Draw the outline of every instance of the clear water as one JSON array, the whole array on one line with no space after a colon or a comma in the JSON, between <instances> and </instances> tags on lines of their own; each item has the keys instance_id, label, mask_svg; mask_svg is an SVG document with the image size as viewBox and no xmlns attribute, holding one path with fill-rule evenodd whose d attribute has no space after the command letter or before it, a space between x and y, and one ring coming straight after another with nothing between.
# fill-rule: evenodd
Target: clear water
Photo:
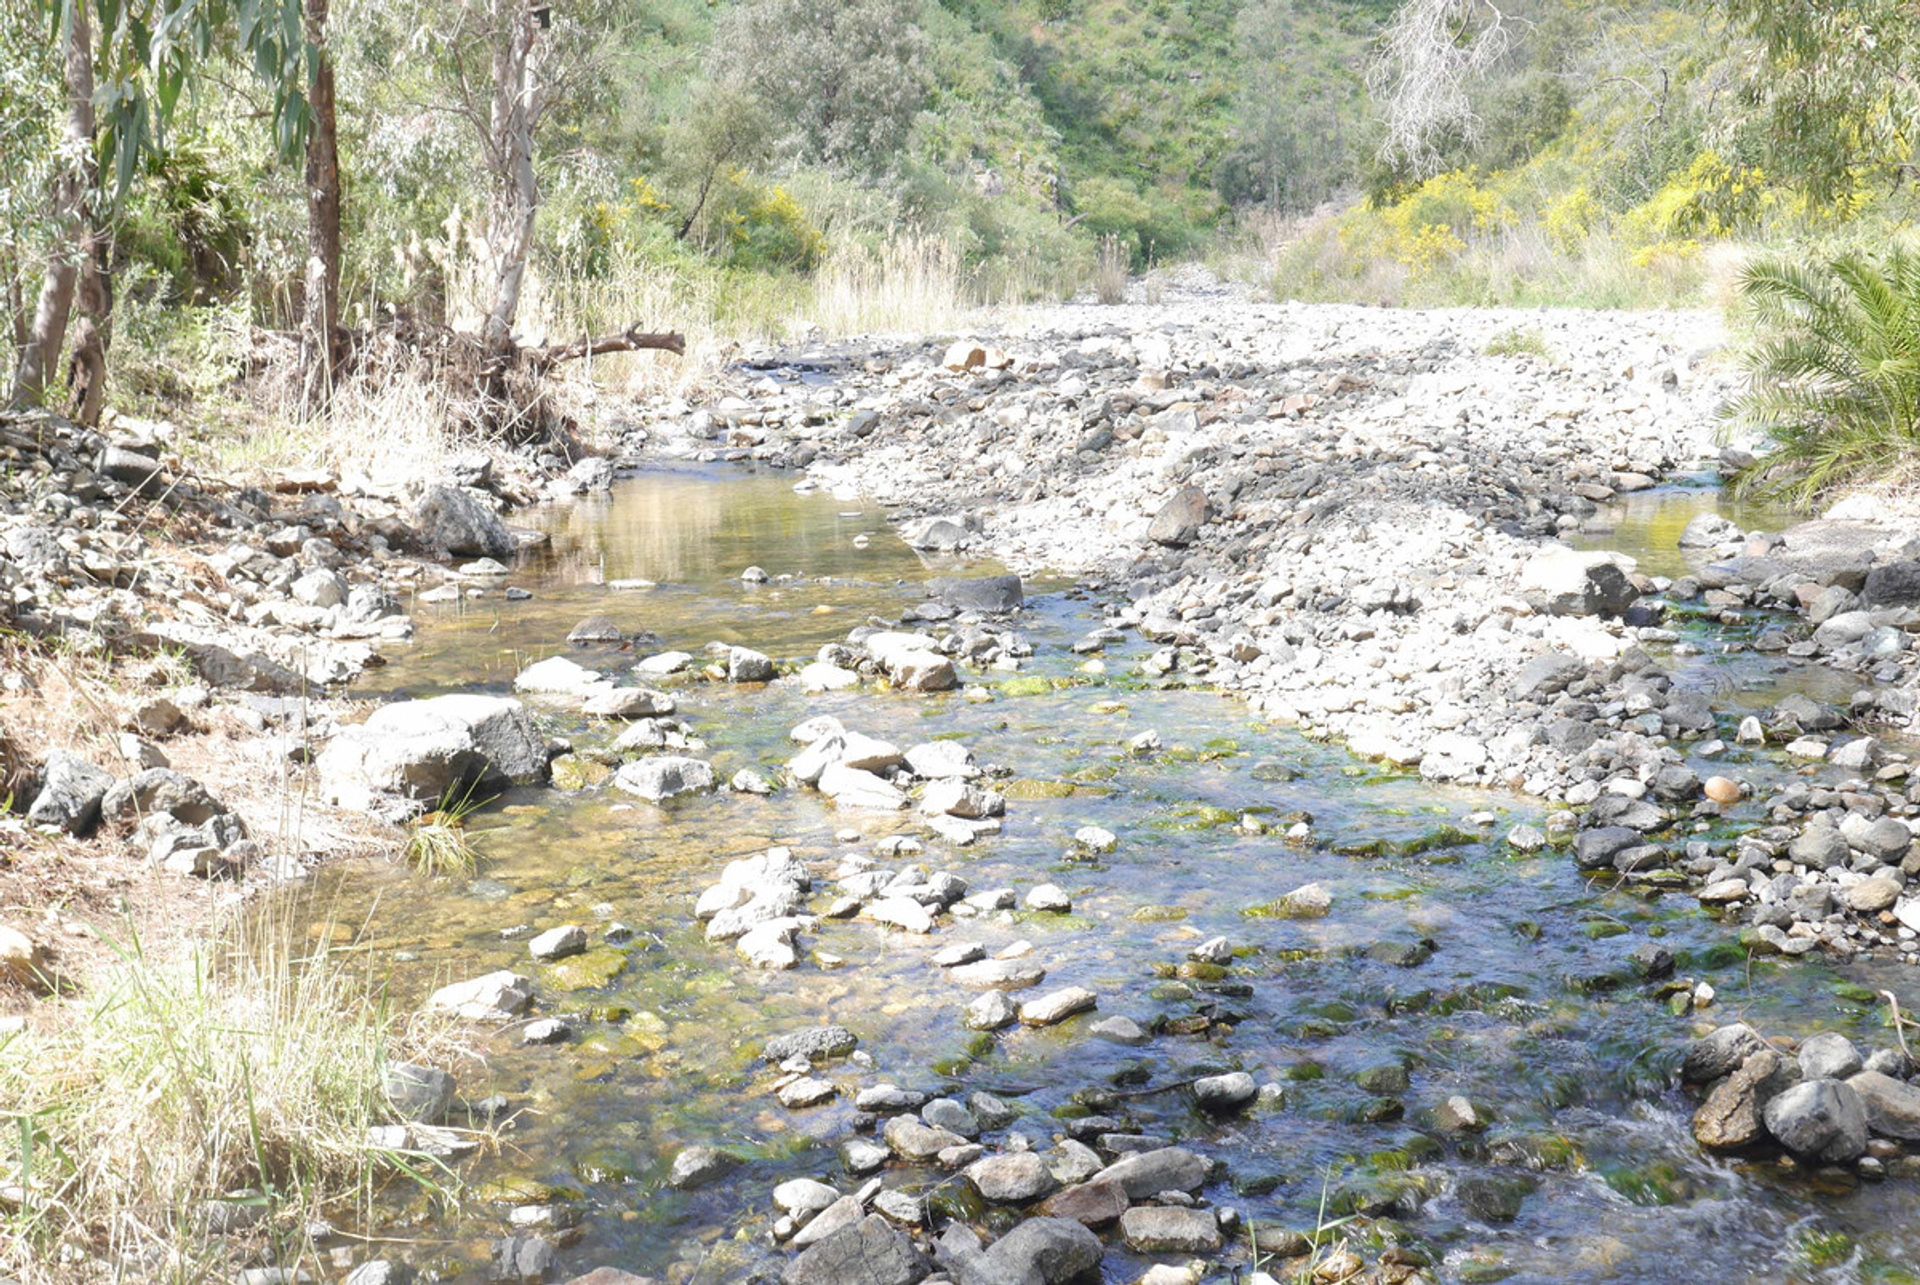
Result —
<instances>
[{"instance_id":1,"label":"clear water","mask_svg":"<svg viewBox=\"0 0 1920 1285\"><path fill-rule=\"evenodd\" d=\"M884 1080L942 1093L988 1088L1019 1108L1017 1128L1044 1140L1094 1092L1155 1087L1228 1067L1286 1084L1284 1107L1218 1123L1179 1090L1128 1097L1110 1113L1227 1162L1211 1197L1261 1221L1311 1231L1323 1205L1368 1212L1341 1230L1368 1247L1396 1241L1425 1249L1443 1280L1909 1281L1920 1252L1920 1196L1910 1184L1854 1187L1700 1155L1670 1073L1699 1025L1744 1017L1781 1034L1843 1028L1873 1048L1890 1041L1874 1010L1840 997L1846 983L1891 987L1920 1010L1920 988L1890 969L1744 960L1728 926L1682 895L1648 896L1585 881L1564 855L1513 856L1499 836L1538 813L1523 797L1440 789L1256 722L1235 699L1140 675L1137 640L1108 650L1106 676L1084 676L1066 646L1099 620L1098 604L1064 584L1040 584L1022 625L1038 655L1021 675L979 674L997 700L680 685L682 712L708 741L718 774L785 761L789 726L817 712L900 744L953 736L1010 773L1006 833L964 850L929 841L928 866L956 871L977 890L1056 881L1074 897L1072 914L947 922L927 939L826 920L803 943L845 963L760 973L695 930L690 905L728 859L778 843L829 862L913 821L838 814L811 792L697 798L658 809L604 793L516 792L477 817L478 878L429 880L382 862L335 867L318 899L390 961L396 997L414 1003L439 983L507 966L532 975L545 1010L578 1015L571 1044L532 1050L486 1035L487 1066L462 1071L463 1096L505 1092L521 1112L500 1153L467 1167L473 1195L458 1211L396 1203L381 1216L389 1251L445 1279L483 1280L489 1240L506 1232L502 1190L570 1192L584 1216L560 1277L603 1263L700 1282L739 1281L766 1258L774 1184L810 1175L852 1188L838 1161L858 1087ZM934 571L889 535L879 515L824 496L795 495L786 477L680 470L624 481L610 501L554 513L552 551L514 577L535 599L418 608L419 641L392 651L368 693L505 690L520 664L557 652L577 619L602 612L688 652L721 638L797 660L871 615L898 615ZM982 1039L959 1024L970 993L945 980L928 956L956 940L997 948L1026 938L1056 985L1083 984L1100 994L1099 1011L1186 1029L1133 1049L1088 1037L1089 1018ZM824 1020L852 1027L877 1069L829 1068L843 1094L822 1108L784 1110L757 1055L767 1037ZM618 920L637 929L632 946L587 957L607 970L576 992L501 930ZM1679 1019L1626 966L1632 949L1657 940L1720 996L1707 1013ZM731 1181L691 1194L664 1187L671 1156L688 1143L724 1145L749 1159ZM1242 912L1310 881L1333 891L1333 912L1318 921L1247 918ZM1486 1134L1457 1141L1429 1125L1431 1108L1458 1092L1493 1118ZM1242 949L1226 977L1179 976L1189 946L1218 933ZM1512 1222L1487 1223L1461 1193L1488 1180L1529 1189ZM1733 686L1760 702L1784 676L1750 655L1683 662L1731 667ZM1121 846L1095 863L1067 860L1070 834L1085 823L1114 830ZM1470 836L1419 855L1341 853L1429 837L1447 825ZM1406 1069L1410 1087L1388 1096L1362 1086L1389 1063ZM557 713L554 730L586 745L614 733ZM946 1175L894 1167L888 1184L932 1191ZM1113 1247L1107 1279L1134 1281L1146 1262ZM736 579L749 563L799 579L755 588ZM1166 750L1139 759L1124 744L1144 729L1158 730ZM1432 958L1408 968L1380 956L1424 939ZM617 673L633 653L568 652ZM1281 837L1294 813L1312 815L1311 843ZM1274 833L1249 835L1236 824L1246 812L1272 820ZM659 582L644 593L607 590L620 577ZM989 1233L1013 1215L978 1214Z\"/></svg>"}]
</instances>

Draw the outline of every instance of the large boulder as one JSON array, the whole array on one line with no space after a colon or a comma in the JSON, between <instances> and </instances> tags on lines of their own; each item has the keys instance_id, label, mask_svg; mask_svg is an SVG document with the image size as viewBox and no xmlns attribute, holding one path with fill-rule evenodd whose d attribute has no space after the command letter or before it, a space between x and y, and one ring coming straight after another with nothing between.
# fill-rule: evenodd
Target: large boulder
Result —
<instances>
[{"instance_id":1,"label":"large boulder","mask_svg":"<svg viewBox=\"0 0 1920 1285\"><path fill-rule=\"evenodd\" d=\"M434 486L425 491L416 508L414 517L423 542L453 554L499 558L510 557L515 551L515 541L506 526L488 503L467 489L449 486Z\"/></svg>"},{"instance_id":2,"label":"large boulder","mask_svg":"<svg viewBox=\"0 0 1920 1285\"><path fill-rule=\"evenodd\" d=\"M1191 543L1212 515L1210 503L1205 491L1190 484L1174 494L1157 512L1149 528L1149 538L1162 546L1183 547Z\"/></svg>"},{"instance_id":3,"label":"large boulder","mask_svg":"<svg viewBox=\"0 0 1920 1285\"><path fill-rule=\"evenodd\" d=\"M1887 529L1863 523L1843 520L1819 519L1795 525L1781 534L1782 543L1770 556L1785 569L1805 576L1823 585L1838 585L1857 594L1863 590L1874 561L1874 547L1888 536Z\"/></svg>"},{"instance_id":4,"label":"large boulder","mask_svg":"<svg viewBox=\"0 0 1920 1285\"><path fill-rule=\"evenodd\" d=\"M1103 1248L1099 1238L1080 1223L1063 1218L1041 1217L1022 1222L993 1244L981 1257L980 1267L969 1271L969 1264L962 1264L956 1274L956 1282L966 1285L973 1280L1015 1281L1023 1285L1063 1285L1092 1277L1101 1262Z\"/></svg>"},{"instance_id":5,"label":"large boulder","mask_svg":"<svg viewBox=\"0 0 1920 1285\"><path fill-rule=\"evenodd\" d=\"M1814 1079L1798 1083L1767 1102L1762 1113L1767 1129L1782 1146L1799 1157L1816 1163L1837 1164L1849 1163L1864 1153L1868 1139L1868 1118L1860 1094L1848 1084L1830 1079Z\"/></svg>"},{"instance_id":6,"label":"large boulder","mask_svg":"<svg viewBox=\"0 0 1920 1285\"><path fill-rule=\"evenodd\" d=\"M364 723L339 731L315 762L324 799L348 809L367 809L386 797L431 802L475 790L544 781L548 770L547 744L520 703L510 698L473 694L457 694L384 705Z\"/></svg>"},{"instance_id":7,"label":"large boulder","mask_svg":"<svg viewBox=\"0 0 1920 1285\"><path fill-rule=\"evenodd\" d=\"M1596 551L1578 551L1553 545L1534 555L1522 568L1519 592L1537 611L1557 616L1620 616L1639 597L1618 555Z\"/></svg>"},{"instance_id":8,"label":"large boulder","mask_svg":"<svg viewBox=\"0 0 1920 1285\"><path fill-rule=\"evenodd\" d=\"M783 1285L913 1285L930 1274L930 1265L915 1248L910 1240L878 1214L871 1214L813 1244L789 1264L782 1277Z\"/></svg>"},{"instance_id":9,"label":"large boulder","mask_svg":"<svg viewBox=\"0 0 1920 1285\"><path fill-rule=\"evenodd\" d=\"M1868 1126L1876 1134L1910 1143L1920 1141L1920 1088L1877 1071L1858 1072L1846 1080L1846 1085L1857 1093L1864 1107Z\"/></svg>"},{"instance_id":10,"label":"large boulder","mask_svg":"<svg viewBox=\"0 0 1920 1285\"><path fill-rule=\"evenodd\" d=\"M84 835L91 831L99 818L103 798L116 782L111 773L68 752L57 750L48 755L41 773L41 788L28 809L28 820L37 825L53 825L77 835Z\"/></svg>"},{"instance_id":11,"label":"large boulder","mask_svg":"<svg viewBox=\"0 0 1920 1285\"><path fill-rule=\"evenodd\" d=\"M617 788L647 800L657 802L683 794L707 792L715 786L715 776L712 766L705 761L684 756L655 756L637 760L623 765L612 779Z\"/></svg>"}]
</instances>

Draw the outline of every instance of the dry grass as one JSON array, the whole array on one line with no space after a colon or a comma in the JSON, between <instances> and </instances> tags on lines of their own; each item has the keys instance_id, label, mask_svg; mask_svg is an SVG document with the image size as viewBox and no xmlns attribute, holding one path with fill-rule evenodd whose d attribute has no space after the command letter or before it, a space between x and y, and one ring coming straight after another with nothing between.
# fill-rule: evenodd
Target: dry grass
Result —
<instances>
[{"instance_id":1,"label":"dry grass","mask_svg":"<svg viewBox=\"0 0 1920 1285\"><path fill-rule=\"evenodd\" d=\"M281 1263L300 1260L309 1217L351 1223L385 1182L414 1181L443 1196L453 1184L446 1168L413 1152L386 1150L369 1139L368 1128L388 1118L381 1089L383 1067L401 1057L445 1064L466 1056L446 1022L399 1013L389 1001L368 953L307 946L331 940L330 932L306 933L304 915L284 901L274 914L239 917L217 941L174 960L155 959L130 939L116 963L97 972L86 997L52 1000L26 1030L0 1041L0 1266L29 1282L85 1279L200 1280L231 1273L234 1244L208 1238L209 1202L238 1196L258 1222L238 1243Z\"/></svg>"},{"instance_id":2,"label":"dry grass","mask_svg":"<svg viewBox=\"0 0 1920 1285\"><path fill-rule=\"evenodd\" d=\"M812 298L799 319L817 326L828 335L932 333L960 328L971 309L959 250L943 239L902 233L874 249L855 247L838 250L814 277Z\"/></svg>"},{"instance_id":3,"label":"dry grass","mask_svg":"<svg viewBox=\"0 0 1920 1285\"><path fill-rule=\"evenodd\" d=\"M1130 255L1118 236L1109 235L1100 239L1095 269L1094 284L1096 296L1101 304L1110 306L1125 303L1130 273Z\"/></svg>"}]
</instances>

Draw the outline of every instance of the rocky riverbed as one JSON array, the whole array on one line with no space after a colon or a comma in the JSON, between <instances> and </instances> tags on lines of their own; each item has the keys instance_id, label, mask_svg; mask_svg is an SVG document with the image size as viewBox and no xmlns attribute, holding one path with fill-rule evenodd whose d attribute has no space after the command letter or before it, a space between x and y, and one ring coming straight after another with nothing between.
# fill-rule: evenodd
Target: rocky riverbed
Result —
<instances>
[{"instance_id":1,"label":"rocky riverbed","mask_svg":"<svg viewBox=\"0 0 1920 1285\"><path fill-rule=\"evenodd\" d=\"M389 969L396 994L465 1023L485 1062L391 1068L380 1145L458 1166L473 1198L456 1211L393 1198L317 1238L307 1261L351 1280L436 1279L852 1282L1669 1279L1673 1261L1718 1279L1893 1279L1915 1252L1911 1065L1882 993L1912 1010L1914 798L1909 797L1913 549L1897 526L1779 522L1700 487L1724 380L1706 318L1287 309L1179 292L1158 306L1042 310L993 333L765 354L707 404L640 407L626 446L641 475L547 459L506 481L479 464L416 496L290 476L278 492L172 487L163 540L114 519L165 451L41 430L9 442L30 478L5 526L15 618L124 649L164 626L191 668L128 701L127 755L174 753L206 770L117 766L71 745L32 762L32 822L147 856L156 875L217 892L317 876L325 915ZM315 847L273 825L235 763L271 761L326 818L407 817L467 789L498 797L470 820L479 872L428 879L382 860L311 871ZM267 1240L234 1234L235 1262L284 1273ZM348 679L296 706L275 685ZM195 757L206 740L239 741L239 756Z\"/></svg>"}]
</instances>

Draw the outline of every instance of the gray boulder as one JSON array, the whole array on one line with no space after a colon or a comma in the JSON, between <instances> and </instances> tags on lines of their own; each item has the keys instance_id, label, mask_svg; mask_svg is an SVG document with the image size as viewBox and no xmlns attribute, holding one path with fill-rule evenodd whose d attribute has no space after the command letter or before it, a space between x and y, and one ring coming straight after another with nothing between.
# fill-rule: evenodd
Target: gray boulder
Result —
<instances>
[{"instance_id":1,"label":"gray boulder","mask_svg":"<svg viewBox=\"0 0 1920 1285\"><path fill-rule=\"evenodd\" d=\"M1149 528L1149 538L1160 546L1183 547L1191 543L1212 515L1210 503L1204 490L1190 484L1174 494L1157 512Z\"/></svg>"},{"instance_id":2,"label":"gray boulder","mask_svg":"<svg viewBox=\"0 0 1920 1285\"><path fill-rule=\"evenodd\" d=\"M1562 616L1618 616L1634 603L1639 594L1614 555L1552 546L1534 555L1521 569L1520 594L1539 612Z\"/></svg>"},{"instance_id":3,"label":"gray boulder","mask_svg":"<svg viewBox=\"0 0 1920 1285\"><path fill-rule=\"evenodd\" d=\"M1868 1126L1873 1133L1905 1142L1920 1142L1920 1088L1877 1071L1867 1070L1851 1076L1845 1083L1859 1096L1864 1108Z\"/></svg>"},{"instance_id":4,"label":"gray boulder","mask_svg":"<svg viewBox=\"0 0 1920 1285\"><path fill-rule=\"evenodd\" d=\"M443 1118L452 1105L456 1089L456 1079L445 1070L417 1063L398 1063L387 1066L383 1074L383 1091L396 1116L402 1120L435 1123Z\"/></svg>"},{"instance_id":5,"label":"gray boulder","mask_svg":"<svg viewBox=\"0 0 1920 1285\"><path fill-rule=\"evenodd\" d=\"M548 770L547 744L520 703L510 698L471 694L456 694L384 705L363 724L341 730L318 756L316 767L323 797L341 807L364 810L384 799L435 801L471 790L545 781Z\"/></svg>"},{"instance_id":6,"label":"gray boulder","mask_svg":"<svg viewBox=\"0 0 1920 1285\"><path fill-rule=\"evenodd\" d=\"M48 755L41 774L41 788L28 809L28 820L37 825L53 825L76 835L85 835L93 829L100 815L102 800L116 780L112 774L68 752L57 750Z\"/></svg>"},{"instance_id":7,"label":"gray boulder","mask_svg":"<svg viewBox=\"0 0 1920 1285\"><path fill-rule=\"evenodd\" d=\"M1862 1056L1851 1041L1837 1032L1829 1032L1811 1037L1802 1044L1798 1052L1798 1063L1802 1076L1807 1079L1846 1079L1862 1069Z\"/></svg>"},{"instance_id":8,"label":"gray boulder","mask_svg":"<svg viewBox=\"0 0 1920 1285\"><path fill-rule=\"evenodd\" d=\"M879 1215L871 1214L815 1243L789 1264L781 1278L785 1285L912 1285L928 1276L932 1268L908 1238Z\"/></svg>"},{"instance_id":9,"label":"gray boulder","mask_svg":"<svg viewBox=\"0 0 1920 1285\"><path fill-rule=\"evenodd\" d=\"M1781 1145L1802 1159L1817 1163L1846 1164L1858 1158L1865 1150L1869 1136L1866 1111L1860 1094L1846 1083L1829 1079L1802 1081L1767 1102L1762 1115L1768 1130Z\"/></svg>"},{"instance_id":10,"label":"gray boulder","mask_svg":"<svg viewBox=\"0 0 1920 1285\"><path fill-rule=\"evenodd\" d=\"M637 760L623 765L614 776L613 783L617 788L645 799L656 802L680 795L711 790L715 783L714 771L708 762L688 757L672 756L655 756Z\"/></svg>"},{"instance_id":11,"label":"gray boulder","mask_svg":"<svg viewBox=\"0 0 1920 1285\"><path fill-rule=\"evenodd\" d=\"M1002 614L1016 610L1025 603L1021 579L1016 575L999 576L971 578L942 578L934 580L929 587L938 600L960 611L971 611L986 614Z\"/></svg>"},{"instance_id":12,"label":"gray boulder","mask_svg":"<svg viewBox=\"0 0 1920 1285\"><path fill-rule=\"evenodd\" d=\"M1116 1183L1134 1200L1146 1199L1166 1191L1195 1191L1204 1184L1210 1171L1210 1165L1205 1159L1183 1148L1166 1147L1125 1156L1098 1174L1093 1181Z\"/></svg>"},{"instance_id":13,"label":"gray boulder","mask_svg":"<svg viewBox=\"0 0 1920 1285\"><path fill-rule=\"evenodd\" d=\"M1733 1073L1753 1054L1768 1050L1765 1042L1752 1027L1744 1023L1734 1023L1719 1027L1689 1047L1681 1068L1681 1079L1689 1084L1707 1084Z\"/></svg>"},{"instance_id":14,"label":"gray boulder","mask_svg":"<svg viewBox=\"0 0 1920 1285\"><path fill-rule=\"evenodd\" d=\"M970 1264L963 1258L954 1271L956 1285L998 1285L1005 1281L1017 1285L1067 1285L1085 1278L1092 1279L1100 1264L1104 1250L1098 1237L1079 1222L1061 1218L1043 1217L1021 1222Z\"/></svg>"},{"instance_id":15,"label":"gray boulder","mask_svg":"<svg viewBox=\"0 0 1920 1285\"><path fill-rule=\"evenodd\" d=\"M416 507L414 517L424 543L457 555L500 558L510 557L515 551L515 542L510 532L488 503L464 488L436 485L425 492Z\"/></svg>"}]
</instances>

